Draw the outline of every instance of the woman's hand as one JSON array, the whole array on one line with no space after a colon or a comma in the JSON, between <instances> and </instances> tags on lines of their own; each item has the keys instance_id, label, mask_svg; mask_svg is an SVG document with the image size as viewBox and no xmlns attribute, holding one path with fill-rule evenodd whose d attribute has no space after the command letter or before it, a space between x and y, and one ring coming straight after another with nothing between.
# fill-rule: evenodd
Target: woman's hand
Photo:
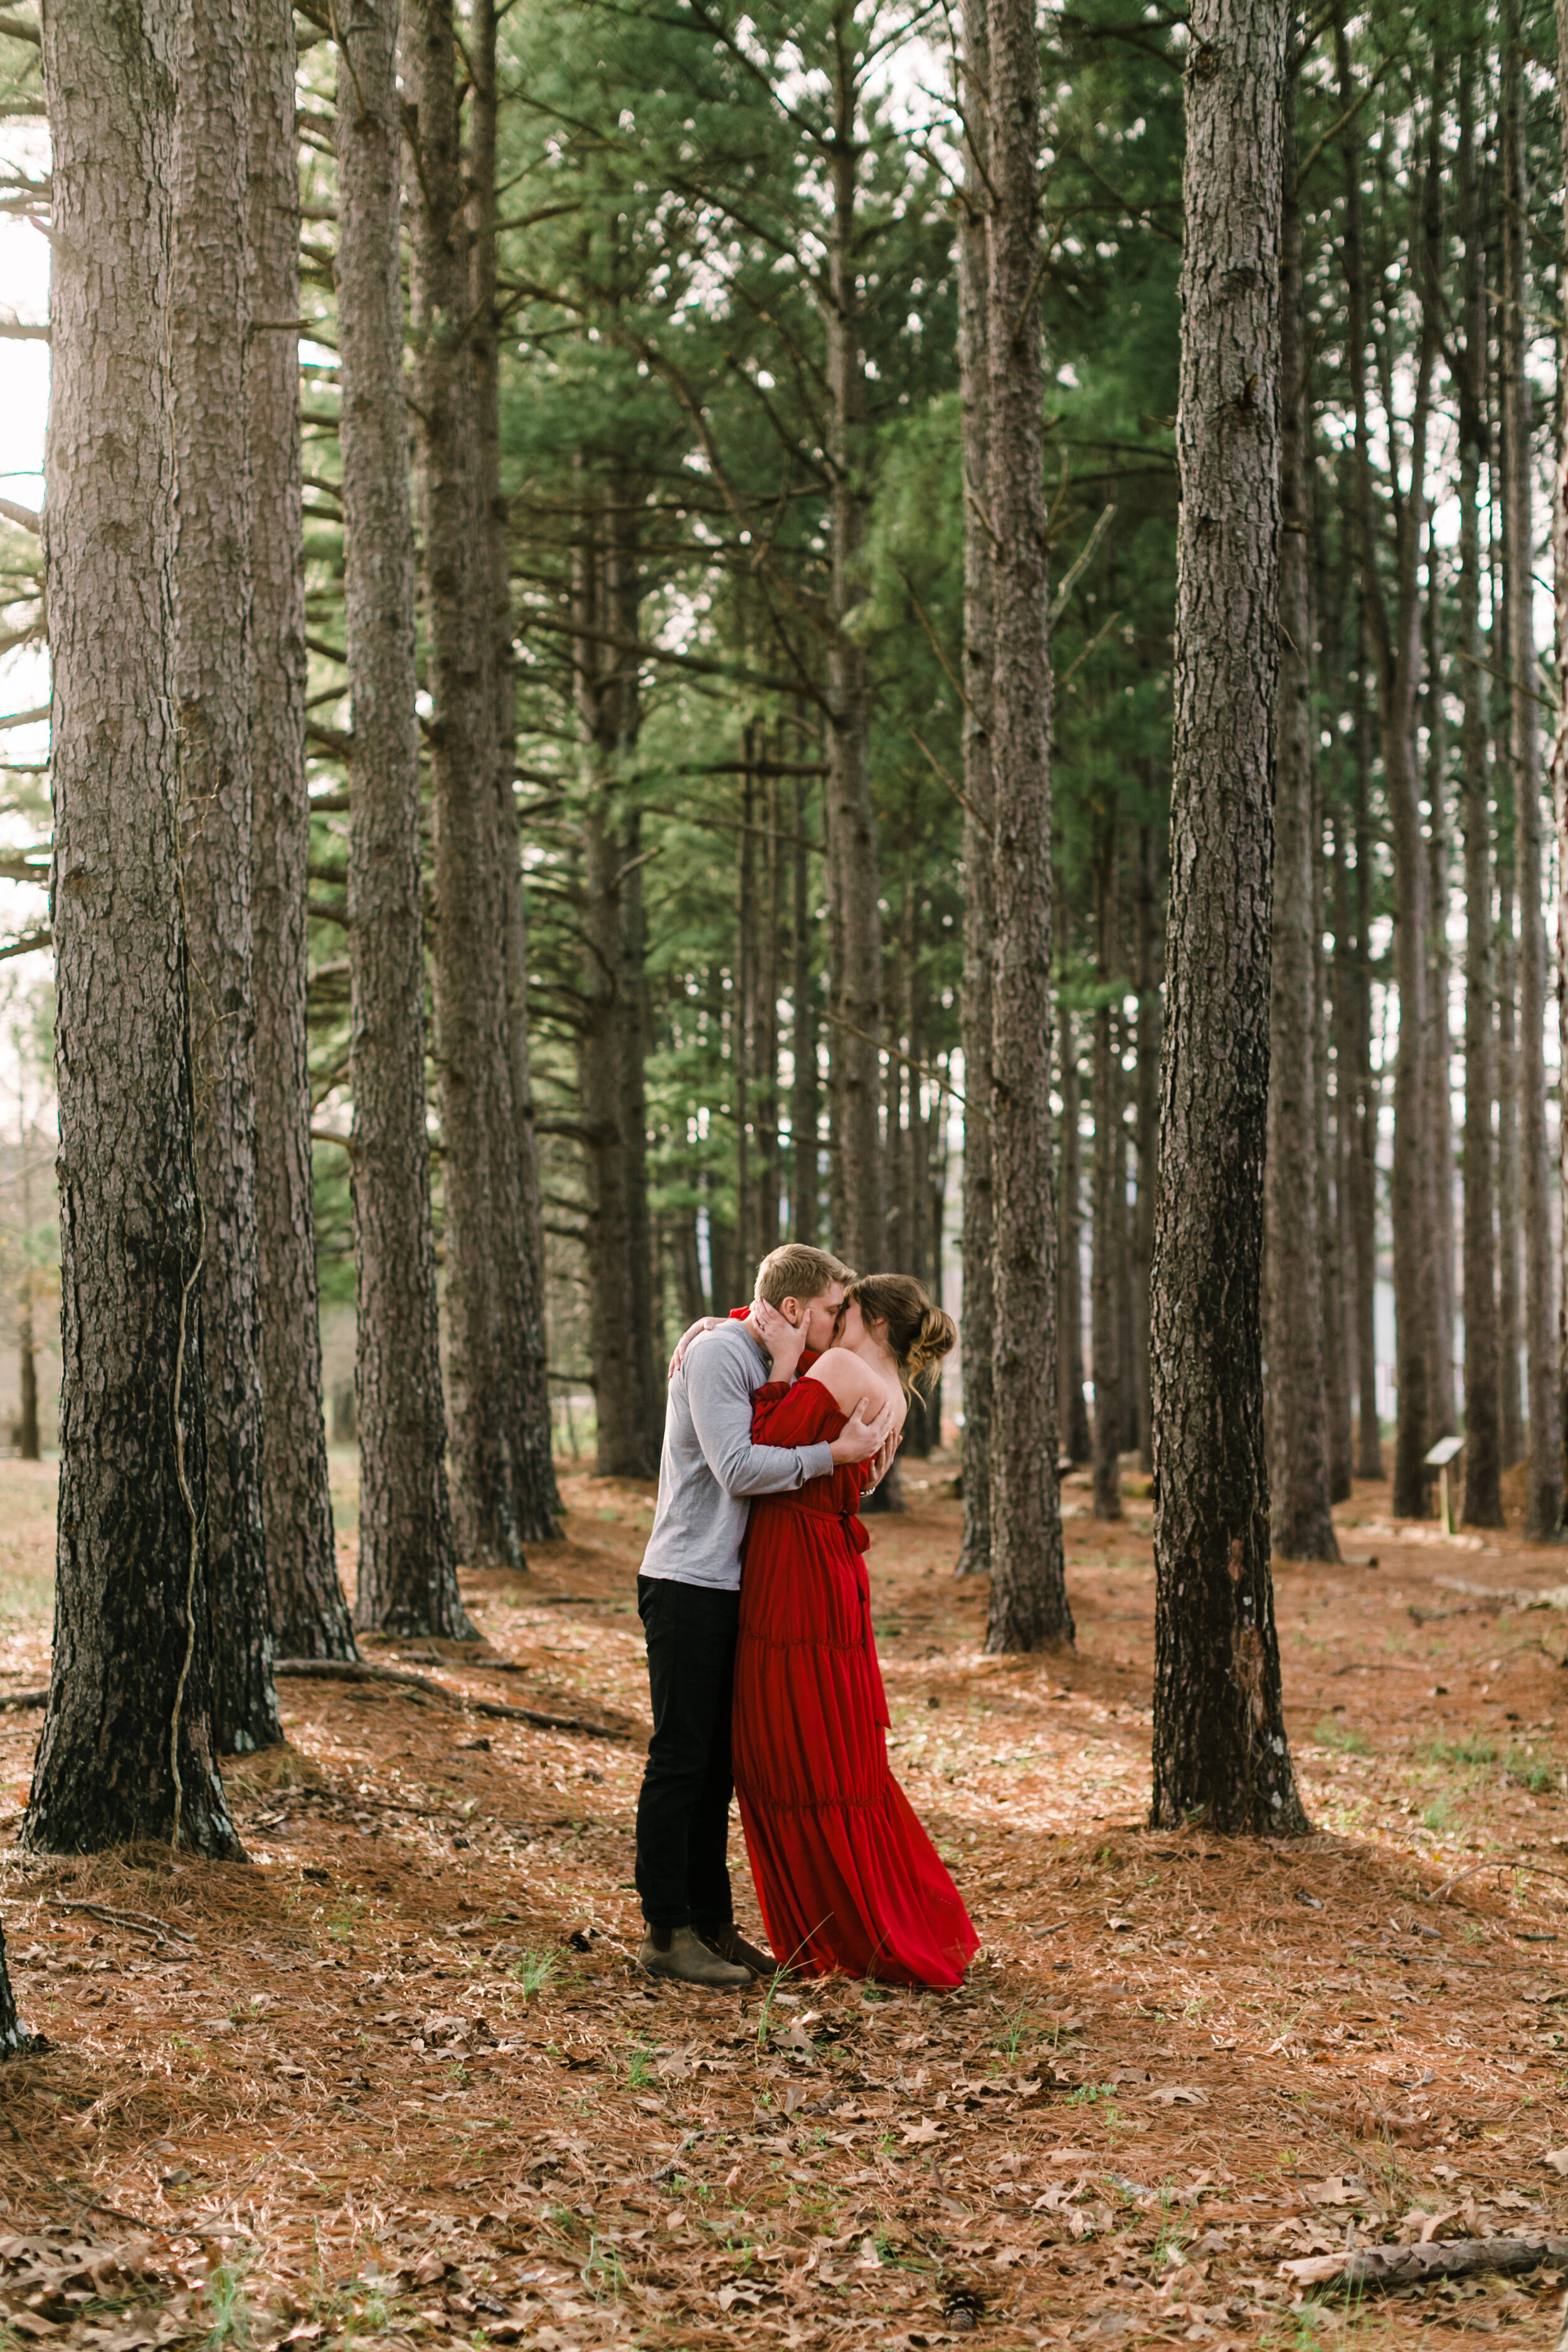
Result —
<instances>
[{"instance_id":1,"label":"woman's hand","mask_svg":"<svg viewBox=\"0 0 1568 2352\"><path fill-rule=\"evenodd\" d=\"M748 1320L755 1337L771 1360L773 1381L786 1382L793 1380L806 1343L804 1326L794 1326L779 1309L764 1300L753 1299Z\"/></svg>"}]
</instances>

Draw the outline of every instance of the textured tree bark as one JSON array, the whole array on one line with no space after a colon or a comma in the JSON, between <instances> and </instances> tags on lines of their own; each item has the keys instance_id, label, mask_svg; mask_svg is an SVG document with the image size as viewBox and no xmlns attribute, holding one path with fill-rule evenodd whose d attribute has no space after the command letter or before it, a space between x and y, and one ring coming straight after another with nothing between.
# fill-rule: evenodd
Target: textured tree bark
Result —
<instances>
[{"instance_id":1,"label":"textured tree bark","mask_svg":"<svg viewBox=\"0 0 1568 2352\"><path fill-rule=\"evenodd\" d=\"M992 675L994 662L993 551L987 512L990 487L989 334L986 155L990 78L988 0L963 0L962 98L964 123L964 182L959 214L959 356L963 436L963 957L961 1013L965 1092L962 1239L963 1529L955 1575L986 1574L991 1565L991 1449L994 1322L994 1183L991 1111L994 921L991 748Z\"/></svg>"},{"instance_id":2,"label":"textured tree bark","mask_svg":"<svg viewBox=\"0 0 1568 2352\"><path fill-rule=\"evenodd\" d=\"M1506 717L1494 765L1500 833L1496 846L1497 936L1496 940L1498 1127L1497 1131L1499 1350L1500 1417L1503 1465L1510 1469L1523 1461L1528 1441L1521 1380L1521 1163L1518 1108L1518 944L1514 931L1516 839L1511 789L1507 781Z\"/></svg>"},{"instance_id":3,"label":"textured tree bark","mask_svg":"<svg viewBox=\"0 0 1568 2352\"><path fill-rule=\"evenodd\" d=\"M176 490L174 677L179 727L182 850L191 980L197 1176L205 1224L203 1288L207 1416L206 1539L215 1647L214 1737L220 1752L247 1751L280 1741L266 1565L256 1176L256 1023L251 903L252 788L249 730L249 469L246 412L247 142L247 9L243 0L184 0L178 20L168 352L172 377Z\"/></svg>"},{"instance_id":4,"label":"textured tree bark","mask_svg":"<svg viewBox=\"0 0 1568 2352\"><path fill-rule=\"evenodd\" d=\"M1121 1118L1121 1070L1115 1033L1119 1024L1109 994L1119 968L1118 865L1115 815L1102 809L1096 814L1093 851L1097 977L1101 999L1095 1013L1092 1076L1094 1144L1092 1171L1091 1356L1094 1399L1092 1431L1093 1513L1099 1518L1118 1519L1122 1516L1119 1468L1123 1406L1118 1304L1118 1276L1125 1245L1125 1144Z\"/></svg>"},{"instance_id":5,"label":"textured tree bark","mask_svg":"<svg viewBox=\"0 0 1568 2352\"><path fill-rule=\"evenodd\" d=\"M397 0L359 0L345 32L337 118L340 188L339 311L347 652L354 715L349 888L353 1115L353 1186L357 1292L356 1393L361 1468L359 1579L354 1617L360 1627L444 1634L468 1629L458 1598L447 1485L426 1123L414 578L399 259L401 130L396 75Z\"/></svg>"},{"instance_id":6,"label":"textured tree bark","mask_svg":"<svg viewBox=\"0 0 1568 2352\"><path fill-rule=\"evenodd\" d=\"M1432 1405L1431 1357L1434 1334L1434 1270L1426 1181L1429 1097L1428 867L1422 828L1415 721L1421 667L1419 572L1432 377L1440 333L1435 304L1424 299L1409 436L1408 487L1394 485L1395 574L1393 615L1384 599L1379 566L1365 372L1368 330L1360 212L1361 135L1342 17L1335 18L1341 95L1345 104L1346 204L1343 250L1348 301L1347 349L1355 425L1357 531L1362 593L1376 656L1386 802L1391 816L1394 852L1395 956L1399 1009L1391 1206L1396 1322L1397 1425L1392 1506L1400 1517L1423 1517L1428 1505L1429 1475L1424 1465ZM1423 176L1423 284L1434 276L1439 228L1439 154L1434 120Z\"/></svg>"},{"instance_id":7,"label":"textured tree bark","mask_svg":"<svg viewBox=\"0 0 1568 2352\"><path fill-rule=\"evenodd\" d=\"M167 352L176 11L173 0L112 6L65 0L43 19L42 63L53 146L51 362L44 537L52 669L53 925L57 968L63 1367L56 1608L50 1691L23 1839L34 1850L79 1853L153 1837L212 1856L239 1854L211 1748L212 1653L205 1538L206 1407L201 1332L202 1214L196 1182L173 658L174 455Z\"/></svg>"},{"instance_id":8,"label":"textured tree bark","mask_svg":"<svg viewBox=\"0 0 1568 2352\"><path fill-rule=\"evenodd\" d=\"M1352 1441L1344 1243L1347 1230L1341 1200L1344 1166L1340 1126L1331 1110L1329 1079L1341 1016L1323 943L1327 912L1321 859L1317 859L1313 895L1315 995L1319 1010L1315 1048L1319 1233L1323 1325L1323 1362L1329 1497L1331 1505L1349 1500L1352 1491ZM1335 921L1340 920L1343 887L1342 837L1339 824L1327 824L1321 806L1315 824L1332 840L1328 861L1336 893Z\"/></svg>"},{"instance_id":9,"label":"textured tree bark","mask_svg":"<svg viewBox=\"0 0 1568 2352\"><path fill-rule=\"evenodd\" d=\"M501 1213L495 1221L507 1444L514 1517L522 1541L549 1540L560 1534L560 1499L553 1469L544 1312L543 1235L529 1061L526 922L513 779L516 734L507 509L500 473L499 320L497 299L497 11L493 0L470 0L466 55L473 81L468 195L472 333L481 529L477 583L491 707L488 760L496 794L500 1039L491 1044L498 1068L489 1092L490 1147Z\"/></svg>"},{"instance_id":10,"label":"textured tree bark","mask_svg":"<svg viewBox=\"0 0 1568 2352\"><path fill-rule=\"evenodd\" d=\"M1460 810L1466 893L1463 1275L1465 1434L1463 1517L1471 1526L1502 1527L1492 1111L1496 1091L1489 689L1480 620L1482 559L1479 520L1480 469L1486 452L1485 404L1488 332L1484 243L1470 77L1460 73L1458 173L1463 255L1463 342L1458 373L1459 428L1458 633L1462 704Z\"/></svg>"},{"instance_id":11,"label":"textured tree bark","mask_svg":"<svg viewBox=\"0 0 1568 2352\"><path fill-rule=\"evenodd\" d=\"M307 1029L309 816L305 759L306 658L298 345L300 213L293 13L287 0L248 0L248 313L245 394L250 447L252 620L249 716L253 791L252 890L256 1018L258 1272L264 1412L263 1476L268 1580L273 1636L283 1656L352 1659L358 1654L336 1561L329 1486L314 1234Z\"/></svg>"},{"instance_id":12,"label":"textured tree bark","mask_svg":"<svg viewBox=\"0 0 1568 2352\"><path fill-rule=\"evenodd\" d=\"M878 843L868 768L870 694L867 651L842 625L864 593L866 398L857 234L859 167L858 89L840 42L834 93L835 126L828 156L832 206L827 230L826 374L829 464L832 476L831 630L826 660L828 715L825 806L833 1007L831 1057L837 1181L834 1251L862 1272L879 1269L887 1263L879 1117L883 1006Z\"/></svg>"},{"instance_id":13,"label":"textured tree bark","mask_svg":"<svg viewBox=\"0 0 1568 2352\"><path fill-rule=\"evenodd\" d=\"M1502 96L1503 298L1500 320L1505 562L1504 632L1511 686L1510 730L1520 905L1518 1097L1524 1253L1524 1331L1528 1381L1529 1457L1523 1529L1528 1539L1552 1543L1563 1533L1563 1469L1544 1056L1547 965L1542 905L1541 785L1536 663L1532 620L1534 535L1531 505L1531 394L1525 369L1529 195L1521 120L1521 42L1518 0L1508 0L1504 10Z\"/></svg>"},{"instance_id":14,"label":"textured tree bark","mask_svg":"<svg viewBox=\"0 0 1568 2352\"><path fill-rule=\"evenodd\" d=\"M989 0L989 519L994 535L992 750L994 902L993 981L994 1347L992 1411L992 1557L987 1650L993 1653L1070 1647L1075 1633L1065 1581L1056 1433L1056 1226L1053 1193L1051 812L1047 553L1043 496L1043 373L1038 298L1039 68L1033 0Z\"/></svg>"},{"instance_id":15,"label":"textured tree bark","mask_svg":"<svg viewBox=\"0 0 1568 2352\"><path fill-rule=\"evenodd\" d=\"M507 1286L519 1276L502 1127L510 1124L510 1084L501 1046L502 940L487 591L475 375L471 350L471 286L452 0L410 0L404 16L404 88L415 120L416 162L411 173L411 291L423 589L432 710L427 730L434 843L433 972L447 1332L448 1439L457 1544L463 1560L521 1565L511 1438L517 1402L504 1330Z\"/></svg>"},{"instance_id":16,"label":"textured tree bark","mask_svg":"<svg viewBox=\"0 0 1568 2352\"><path fill-rule=\"evenodd\" d=\"M27 2047L31 2038L21 2026L7 1970L3 1929L0 1929L0 2058L19 2053Z\"/></svg>"},{"instance_id":17,"label":"textured tree bark","mask_svg":"<svg viewBox=\"0 0 1568 2352\"><path fill-rule=\"evenodd\" d=\"M1314 882L1321 852L1314 839L1315 783L1312 742L1309 497L1310 387L1303 301L1300 207L1296 194L1296 74L1288 76L1284 121L1285 191L1279 237L1279 677L1275 722L1274 833L1265 1219L1265 1318L1273 1546L1288 1559L1339 1559L1330 1499L1317 1166L1317 1055L1321 1048L1315 987L1316 940Z\"/></svg>"},{"instance_id":18,"label":"textured tree bark","mask_svg":"<svg viewBox=\"0 0 1568 2352\"><path fill-rule=\"evenodd\" d=\"M1558 855L1556 919L1560 1070L1568 1071L1568 410L1559 399L1551 539L1553 566L1554 632L1559 701L1552 759L1552 783ZM1568 1278L1563 1279L1560 1296L1559 1355L1560 1379L1559 1412L1563 1446L1562 1480L1565 1509L1568 1506ZM1568 166L1568 0L1556 0L1556 74L1563 154ZM1568 1198L1568 1121L1560 1112L1560 1194ZM1560 376L1567 364L1560 348Z\"/></svg>"},{"instance_id":19,"label":"textured tree bark","mask_svg":"<svg viewBox=\"0 0 1568 2352\"><path fill-rule=\"evenodd\" d=\"M1214 1832L1291 1833L1306 1828L1285 1736L1273 1608L1262 1395L1260 1266L1268 1096L1272 729L1278 667L1280 382L1279 264L1288 0L1199 0L1186 75L1185 247L1177 442L1181 473L1171 884L1152 1323L1156 1594L1152 1822L1173 1827L1199 1811Z\"/></svg>"}]
</instances>

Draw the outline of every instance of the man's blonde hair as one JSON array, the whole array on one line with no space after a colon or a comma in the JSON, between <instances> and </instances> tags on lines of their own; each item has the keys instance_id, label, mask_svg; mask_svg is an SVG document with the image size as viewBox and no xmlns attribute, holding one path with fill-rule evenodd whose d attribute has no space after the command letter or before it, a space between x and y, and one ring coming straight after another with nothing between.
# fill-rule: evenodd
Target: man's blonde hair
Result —
<instances>
[{"instance_id":1,"label":"man's blonde hair","mask_svg":"<svg viewBox=\"0 0 1568 2352\"><path fill-rule=\"evenodd\" d=\"M778 1308L788 1297L805 1304L819 1297L835 1284L847 1285L857 1279L853 1269L827 1252L808 1244L786 1244L772 1251L759 1263L753 1296Z\"/></svg>"}]
</instances>

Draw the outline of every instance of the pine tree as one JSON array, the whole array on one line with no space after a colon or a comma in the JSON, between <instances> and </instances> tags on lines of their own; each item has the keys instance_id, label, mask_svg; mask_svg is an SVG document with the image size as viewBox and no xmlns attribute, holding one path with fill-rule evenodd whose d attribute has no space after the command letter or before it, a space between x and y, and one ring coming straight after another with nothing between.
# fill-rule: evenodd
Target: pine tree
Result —
<instances>
[{"instance_id":1,"label":"pine tree","mask_svg":"<svg viewBox=\"0 0 1568 2352\"><path fill-rule=\"evenodd\" d=\"M1176 430L1181 468L1171 897L1162 1087L1161 1176L1152 1288L1156 1604L1152 1822L1173 1827L1200 1810L1213 1831L1290 1832L1306 1827L1285 1737L1273 1606L1263 1420L1260 1272L1268 1089L1272 731L1277 683L1280 432L1279 257L1287 0L1203 0L1193 13L1186 78L1187 142L1181 391Z\"/></svg>"},{"instance_id":2,"label":"pine tree","mask_svg":"<svg viewBox=\"0 0 1568 2352\"><path fill-rule=\"evenodd\" d=\"M215 1856L239 1852L213 1754L202 1298L203 1223L196 1178L190 1003L180 857L174 658L174 447L167 357L176 13L164 0L131 11L66 0L43 21L43 66L54 152L51 401L46 461L47 610L51 659L63 1360L56 1615L51 1685L23 1841L36 1850L79 1853L151 1837Z\"/></svg>"}]
</instances>

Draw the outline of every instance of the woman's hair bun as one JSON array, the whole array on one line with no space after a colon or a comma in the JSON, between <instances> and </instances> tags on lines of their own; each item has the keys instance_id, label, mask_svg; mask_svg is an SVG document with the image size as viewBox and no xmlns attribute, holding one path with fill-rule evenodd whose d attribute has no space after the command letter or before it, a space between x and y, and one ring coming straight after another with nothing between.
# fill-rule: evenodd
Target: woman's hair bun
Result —
<instances>
[{"instance_id":1,"label":"woman's hair bun","mask_svg":"<svg viewBox=\"0 0 1568 2352\"><path fill-rule=\"evenodd\" d=\"M859 1278L847 1287L845 1304L857 1303L866 1322L886 1325L887 1343L895 1359L902 1383L907 1392L953 1348L958 1336L953 1319L933 1302L923 1286L912 1277L900 1274L879 1274Z\"/></svg>"}]
</instances>

